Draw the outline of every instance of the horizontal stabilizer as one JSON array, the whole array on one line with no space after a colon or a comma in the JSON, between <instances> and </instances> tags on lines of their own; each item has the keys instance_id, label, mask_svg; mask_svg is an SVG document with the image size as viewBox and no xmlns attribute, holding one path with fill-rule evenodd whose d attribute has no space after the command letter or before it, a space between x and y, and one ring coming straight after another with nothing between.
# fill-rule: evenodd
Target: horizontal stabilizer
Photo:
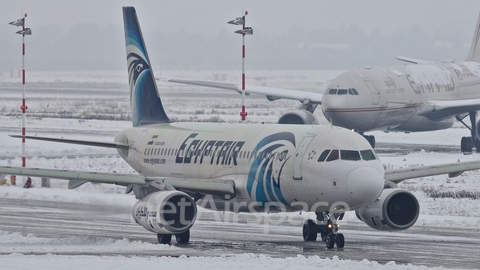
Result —
<instances>
[{"instance_id":1,"label":"horizontal stabilizer","mask_svg":"<svg viewBox=\"0 0 480 270\"><path fill-rule=\"evenodd\" d=\"M129 149L129 145L127 144L111 142L85 141L86 140L77 140L58 138L41 137L35 136L10 135L8 136L16 138L21 138L37 140L56 142L74 144L93 146L98 147L109 148L113 148L127 150Z\"/></svg>"},{"instance_id":2,"label":"horizontal stabilizer","mask_svg":"<svg viewBox=\"0 0 480 270\"><path fill-rule=\"evenodd\" d=\"M399 56L397 56L397 59L403 61L410 63L417 64L431 64L436 63L431 61L418 59L405 57Z\"/></svg>"}]
</instances>

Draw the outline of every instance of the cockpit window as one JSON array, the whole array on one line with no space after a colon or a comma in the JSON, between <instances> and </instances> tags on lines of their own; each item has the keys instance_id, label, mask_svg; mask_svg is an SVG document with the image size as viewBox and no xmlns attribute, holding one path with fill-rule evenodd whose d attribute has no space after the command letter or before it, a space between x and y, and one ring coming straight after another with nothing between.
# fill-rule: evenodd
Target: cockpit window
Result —
<instances>
[{"instance_id":1,"label":"cockpit window","mask_svg":"<svg viewBox=\"0 0 480 270\"><path fill-rule=\"evenodd\" d=\"M328 94L331 95L336 95L337 93L337 89L329 89Z\"/></svg>"},{"instance_id":2,"label":"cockpit window","mask_svg":"<svg viewBox=\"0 0 480 270\"><path fill-rule=\"evenodd\" d=\"M326 158L330 152L330 150L326 150L324 151L323 151L318 160L318 162L322 162L325 161Z\"/></svg>"},{"instance_id":3,"label":"cockpit window","mask_svg":"<svg viewBox=\"0 0 480 270\"><path fill-rule=\"evenodd\" d=\"M350 89L329 89L327 92L327 94L332 95L359 95L358 91L357 90L353 88L348 88Z\"/></svg>"},{"instance_id":4,"label":"cockpit window","mask_svg":"<svg viewBox=\"0 0 480 270\"><path fill-rule=\"evenodd\" d=\"M348 94L348 90L346 89L338 89L337 91L337 95L347 95Z\"/></svg>"},{"instance_id":5,"label":"cockpit window","mask_svg":"<svg viewBox=\"0 0 480 270\"><path fill-rule=\"evenodd\" d=\"M332 150L326 161L328 162L331 161L338 160L339 158L339 150Z\"/></svg>"},{"instance_id":6,"label":"cockpit window","mask_svg":"<svg viewBox=\"0 0 480 270\"><path fill-rule=\"evenodd\" d=\"M344 160L349 160L356 161L361 159L359 152L354 150L341 150L341 159Z\"/></svg>"},{"instance_id":7,"label":"cockpit window","mask_svg":"<svg viewBox=\"0 0 480 270\"><path fill-rule=\"evenodd\" d=\"M349 94L350 95L359 95L358 91L356 89L352 88L350 88L349 90L348 88Z\"/></svg>"},{"instance_id":8,"label":"cockpit window","mask_svg":"<svg viewBox=\"0 0 480 270\"><path fill-rule=\"evenodd\" d=\"M376 158L372 150L362 150L364 151L360 151L361 155L363 160L375 160Z\"/></svg>"}]
</instances>

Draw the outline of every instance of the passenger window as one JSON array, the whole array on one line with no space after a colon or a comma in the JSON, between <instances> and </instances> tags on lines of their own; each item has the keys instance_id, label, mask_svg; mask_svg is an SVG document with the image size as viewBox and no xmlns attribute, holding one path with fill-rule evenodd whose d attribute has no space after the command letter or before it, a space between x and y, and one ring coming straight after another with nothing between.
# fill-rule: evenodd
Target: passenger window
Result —
<instances>
[{"instance_id":1,"label":"passenger window","mask_svg":"<svg viewBox=\"0 0 480 270\"><path fill-rule=\"evenodd\" d=\"M338 95L347 95L348 94L347 89L338 89L337 94Z\"/></svg>"},{"instance_id":2,"label":"passenger window","mask_svg":"<svg viewBox=\"0 0 480 270\"><path fill-rule=\"evenodd\" d=\"M362 159L367 161L370 160L375 160L376 158L372 150L362 150L364 151L360 151L362 158Z\"/></svg>"},{"instance_id":3,"label":"passenger window","mask_svg":"<svg viewBox=\"0 0 480 270\"><path fill-rule=\"evenodd\" d=\"M329 89L329 90L328 94L331 95L336 95L337 91L337 89Z\"/></svg>"},{"instance_id":4,"label":"passenger window","mask_svg":"<svg viewBox=\"0 0 480 270\"><path fill-rule=\"evenodd\" d=\"M354 150L341 150L341 159L344 160L348 160L357 161L361 159L360 156L359 152Z\"/></svg>"},{"instance_id":5,"label":"passenger window","mask_svg":"<svg viewBox=\"0 0 480 270\"><path fill-rule=\"evenodd\" d=\"M318 159L318 162L322 162L325 161L326 158L330 152L330 150L325 150L325 152L324 150Z\"/></svg>"},{"instance_id":6,"label":"passenger window","mask_svg":"<svg viewBox=\"0 0 480 270\"><path fill-rule=\"evenodd\" d=\"M326 161L328 162L331 161L338 160L339 158L339 151L337 150L332 150Z\"/></svg>"}]
</instances>

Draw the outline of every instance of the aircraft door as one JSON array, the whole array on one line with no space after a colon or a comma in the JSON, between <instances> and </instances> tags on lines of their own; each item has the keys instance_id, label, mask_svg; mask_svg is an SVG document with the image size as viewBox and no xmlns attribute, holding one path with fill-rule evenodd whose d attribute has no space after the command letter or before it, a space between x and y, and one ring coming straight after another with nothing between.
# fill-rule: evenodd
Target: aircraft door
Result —
<instances>
[{"instance_id":1,"label":"aircraft door","mask_svg":"<svg viewBox=\"0 0 480 270\"><path fill-rule=\"evenodd\" d=\"M293 179L296 180L301 180L303 179L302 172L302 163L305 152L312 140L313 140L314 136L313 135L311 136L307 136L303 138L303 139L296 150L294 157L293 166Z\"/></svg>"},{"instance_id":2,"label":"aircraft door","mask_svg":"<svg viewBox=\"0 0 480 270\"><path fill-rule=\"evenodd\" d=\"M368 80L365 80L365 82L371 93L372 97L372 105L378 105L381 94L379 90L377 90L372 81Z\"/></svg>"},{"instance_id":3,"label":"aircraft door","mask_svg":"<svg viewBox=\"0 0 480 270\"><path fill-rule=\"evenodd\" d=\"M140 146L141 148L141 143L146 134L148 134L149 130L147 129L145 130L143 130L141 134L136 138L134 146L134 151L129 151L129 153L133 153L133 155L132 159L134 159L135 163L139 173L141 173L142 160L143 156L142 158L143 153L139 152Z\"/></svg>"}]
</instances>

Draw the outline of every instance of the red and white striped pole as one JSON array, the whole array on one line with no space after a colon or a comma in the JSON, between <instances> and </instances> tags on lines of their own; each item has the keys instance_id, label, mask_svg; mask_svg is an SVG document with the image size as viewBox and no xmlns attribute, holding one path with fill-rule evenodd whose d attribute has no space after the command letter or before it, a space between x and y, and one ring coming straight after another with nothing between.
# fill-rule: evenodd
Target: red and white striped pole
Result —
<instances>
[{"instance_id":1,"label":"red and white striped pole","mask_svg":"<svg viewBox=\"0 0 480 270\"><path fill-rule=\"evenodd\" d=\"M246 111L245 104L245 51L246 53L245 44L245 35L253 35L253 29L250 27L245 27L245 18L247 14L248 16L248 11L245 11L245 12L244 16L236 18L236 20L229 21L228 23L231 24L238 25L242 25L242 30L238 30L234 32L242 35L242 109L240 113L240 114L242 121L245 121L248 114Z\"/></svg>"},{"instance_id":2,"label":"red and white striped pole","mask_svg":"<svg viewBox=\"0 0 480 270\"><path fill-rule=\"evenodd\" d=\"M245 11L245 15L243 16L243 20L242 31L243 29L242 36L242 109L240 114L242 121L245 121L248 114L246 111L245 106L245 34L245 16L248 15L248 11Z\"/></svg>"},{"instance_id":3,"label":"red and white striped pole","mask_svg":"<svg viewBox=\"0 0 480 270\"><path fill-rule=\"evenodd\" d=\"M25 28L25 21L28 13L25 13L23 18L13 22L10 22L11 25L20 26L22 27L22 30L15 32L22 35L22 103L20 107L22 111L22 137L23 135L22 142L22 167L26 167L25 141L26 130L25 125L26 115L26 111L28 108L26 104L25 93L25 84L26 80L25 75L25 35L31 35L31 28ZM23 182L25 182L25 177L23 177Z\"/></svg>"},{"instance_id":4,"label":"red and white striped pole","mask_svg":"<svg viewBox=\"0 0 480 270\"><path fill-rule=\"evenodd\" d=\"M26 12L24 15L22 29L22 103L21 107L22 113L22 136L26 135L25 121L26 115L25 115L27 107L26 105L25 94L25 21L27 16ZM25 141L25 137L23 137L22 140L22 167L26 167ZM23 177L24 183L25 181L25 177Z\"/></svg>"}]
</instances>

